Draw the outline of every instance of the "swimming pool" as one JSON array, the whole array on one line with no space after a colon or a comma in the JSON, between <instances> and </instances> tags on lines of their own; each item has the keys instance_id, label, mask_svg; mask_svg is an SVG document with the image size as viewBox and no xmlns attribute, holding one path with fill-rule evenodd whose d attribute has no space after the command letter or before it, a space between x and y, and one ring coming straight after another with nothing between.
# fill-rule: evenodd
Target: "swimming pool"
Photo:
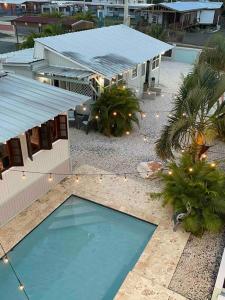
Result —
<instances>
[{"instance_id":1,"label":"swimming pool","mask_svg":"<svg viewBox=\"0 0 225 300\"><path fill-rule=\"evenodd\" d=\"M126 276L136 263L155 230L157 226L84 199L75 196L71 196L15 247L8 255L24 284L30 300L110 300L114 297ZM26 299L23 293L18 290L18 283L12 273L8 264L3 264L1 260L0 265L0 300L17 300Z\"/></svg>"},{"instance_id":2,"label":"swimming pool","mask_svg":"<svg viewBox=\"0 0 225 300\"><path fill-rule=\"evenodd\" d=\"M180 62L188 63L189 64L193 64L198 60L201 50L199 49L183 47L176 47L173 49L172 56L172 60Z\"/></svg>"}]
</instances>

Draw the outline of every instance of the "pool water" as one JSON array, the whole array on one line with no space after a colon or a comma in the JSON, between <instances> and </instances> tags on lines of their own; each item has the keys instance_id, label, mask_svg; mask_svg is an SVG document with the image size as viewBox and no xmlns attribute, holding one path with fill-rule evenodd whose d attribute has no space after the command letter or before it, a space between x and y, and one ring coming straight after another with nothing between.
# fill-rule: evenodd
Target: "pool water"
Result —
<instances>
[{"instance_id":1,"label":"pool water","mask_svg":"<svg viewBox=\"0 0 225 300\"><path fill-rule=\"evenodd\" d=\"M16 246L8 255L14 267L24 284L30 300L110 300L114 297L129 271L133 268L155 230L156 226L119 212L72 195L68 200L58 208ZM24 293L18 290L18 283L12 273L8 264L4 264L0 260L0 300L17 300L26 299Z\"/></svg>"},{"instance_id":2,"label":"pool water","mask_svg":"<svg viewBox=\"0 0 225 300\"><path fill-rule=\"evenodd\" d=\"M193 64L198 60L200 53L200 49L191 48L179 47L175 47L173 53L172 60L180 62L188 63L189 64Z\"/></svg>"}]
</instances>

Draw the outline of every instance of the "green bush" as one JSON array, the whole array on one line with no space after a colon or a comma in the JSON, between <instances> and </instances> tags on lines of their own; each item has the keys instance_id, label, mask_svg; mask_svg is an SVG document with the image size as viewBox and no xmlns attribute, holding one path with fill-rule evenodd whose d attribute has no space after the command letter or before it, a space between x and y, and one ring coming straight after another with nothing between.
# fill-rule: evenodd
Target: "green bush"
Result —
<instances>
[{"instance_id":1,"label":"green bush","mask_svg":"<svg viewBox=\"0 0 225 300\"><path fill-rule=\"evenodd\" d=\"M129 133L132 129L134 123L139 124L137 114L137 112L140 112L140 108L138 100L134 93L129 89L121 87L115 86L110 87L112 88L107 88L104 92L99 98L93 105L92 110L93 120L98 130L107 136L121 136L125 133Z\"/></svg>"},{"instance_id":2,"label":"green bush","mask_svg":"<svg viewBox=\"0 0 225 300\"><path fill-rule=\"evenodd\" d=\"M161 174L165 185L162 193L161 194L164 199L164 204L171 204L175 212L183 213L187 212L187 207L191 207L190 214L185 217L182 223L186 231L193 233L195 235L202 235L206 231L217 232L223 228L225 221L225 173L217 167L215 163L209 163L206 161L197 161L194 165L192 158L189 154L184 154L178 163L174 162L169 165L169 172L166 174Z\"/></svg>"}]
</instances>

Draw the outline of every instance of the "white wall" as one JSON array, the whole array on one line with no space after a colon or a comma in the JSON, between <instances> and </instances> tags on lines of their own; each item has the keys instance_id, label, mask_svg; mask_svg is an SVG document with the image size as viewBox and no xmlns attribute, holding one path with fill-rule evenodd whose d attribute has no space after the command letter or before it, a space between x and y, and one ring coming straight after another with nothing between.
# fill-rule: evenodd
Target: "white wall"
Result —
<instances>
[{"instance_id":1,"label":"white wall","mask_svg":"<svg viewBox=\"0 0 225 300\"><path fill-rule=\"evenodd\" d=\"M45 194L48 190L65 177L66 176L54 176L54 180L51 182L48 181L48 175L36 174L26 174L26 179L22 179L22 173L13 171L14 170L23 170L46 173L50 172L65 173L71 172L70 165L70 159L69 144L68 140L58 140L53 143L53 149L49 150L41 150L33 155L33 162L28 157L26 139L25 135L20 135L21 145L24 161L24 167L13 167L2 173L2 180L0 180L0 225L4 224L11 218L28 206L39 197Z\"/></svg>"},{"instance_id":2,"label":"white wall","mask_svg":"<svg viewBox=\"0 0 225 300\"><path fill-rule=\"evenodd\" d=\"M225 250L224 250L222 258L220 265L219 271L217 277L212 298L211 300L225 300L225 289L223 289L223 285L225 278Z\"/></svg>"}]
</instances>

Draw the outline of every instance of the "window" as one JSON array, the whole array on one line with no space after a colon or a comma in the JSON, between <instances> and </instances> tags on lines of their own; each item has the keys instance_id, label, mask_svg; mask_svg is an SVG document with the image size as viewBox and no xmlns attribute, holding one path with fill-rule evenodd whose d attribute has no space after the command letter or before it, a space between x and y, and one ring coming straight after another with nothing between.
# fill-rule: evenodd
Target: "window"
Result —
<instances>
[{"instance_id":1,"label":"window","mask_svg":"<svg viewBox=\"0 0 225 300\"><path fill-rule=\"evenodd\" d=\"M67 121L67 116L65 115L59 115L54 119L56 119L57 125L57 134L59 139L68 139Z\"/></svg>"},{"instance_id":2,"label":"window","mask_svg":"<svg viewBox=\"0 0 225 300\"><path fill-rule=\"evenodd\" d=\"M0 146L0 172L1 172L6 169L10 167L10 161L8 148L6 144L1 143Z\"/></svg>"},{"instance_id":3,"label":"window","mask_svg":"<svg viewBox=\"0 0 225 300\"><path fill-rule=\"evenodd\" d=\"M154 57L152 61L152 70L156 69L159 65L159 61L160 59L159 55L155 57Z\"/></svg>"},{"instance_id":4,"label":"window","mask_svg":"<svg viewBox=\"0 0 225 300\"><path fill-rule=\"evenodd\" d=\"M40 129L39 127L35 127L31 129L30 129L26 135L28 138L28 142L27 140L28 145L28 149L29 149L32 155L39 151L41 149L40 136ZM29 155L30 157L30 152Z\"/></svg>"},{"instance_id":5,"label":"window","mask_svg":"<svg viewBox=\"0 0 225 300\"><path fill-rule=\"evenodd\" d=\"M138 77L137 76L137 67L133 69L132 72L132 78Z\"/></svg>"},{"instance_id":6,"label":"window","mask_svg":"<svg viewBox=\"0 0 225 300\"><path fill-rule=\"evenodd\" d=\"M12 139L8 140L6 144L0 143L0 179L2 179L1 174L3 171L13 166L23 166L23 159L21 147L20 140L19 138L14 138Z\"/></svg>"},{"instance_id":7,"label":"window","mask_svg":"<svg viewBox=\"0 0 225 300\"><path fill-rule=\"evenodd\" d=\"M145 69L145 63L143 63L142 66L141 72L142 76L145 76L145 71L146 67Z\"/></svg>"}]
</instances>

